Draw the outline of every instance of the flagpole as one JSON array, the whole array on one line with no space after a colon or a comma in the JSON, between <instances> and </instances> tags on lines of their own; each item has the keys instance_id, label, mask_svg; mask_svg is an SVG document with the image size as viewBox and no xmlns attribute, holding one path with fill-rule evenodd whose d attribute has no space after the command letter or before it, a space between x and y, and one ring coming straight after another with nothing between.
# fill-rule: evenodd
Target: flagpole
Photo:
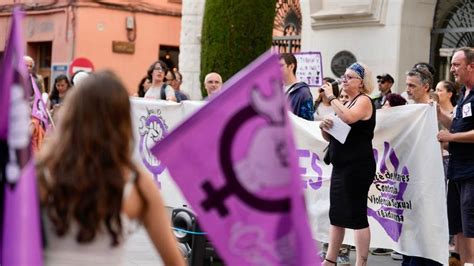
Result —
<instances>
[{"instance_id":1,"label":"flagpole","mask_svg":"<svg viewBox=\"0 0 474 266\"><path fill-rule=\"evenodd\" d=\"M50 111L46 109L45 111L46 111L48 118L49 119L51 124L54 130L55 128L55 124L52 118Z\"/></svg>"}]
</instances>

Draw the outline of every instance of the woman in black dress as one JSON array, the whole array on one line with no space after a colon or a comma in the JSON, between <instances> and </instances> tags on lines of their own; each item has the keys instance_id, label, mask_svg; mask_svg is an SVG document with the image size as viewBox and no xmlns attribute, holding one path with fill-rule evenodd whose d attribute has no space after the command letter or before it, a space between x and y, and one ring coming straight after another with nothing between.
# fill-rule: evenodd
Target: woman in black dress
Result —
<instances>
[{"instance_id":1,"label":"woman in black dress","mask_svg":"<svg viewBox=\"0 0 474 266\"><path fill-rule=\"evenodd\" d=\"M329 159L333 166L330 189L330 205L329 216L331 225L329 232L329 246L327 255L322 265L335 265L337 254L343 240L346 228L354 229L354 236L357 253L356 266L366 265L367 261L370 241L370 232L367 215L367 195L375 174L375 162L373 154L372 145L375 123L375 108L368 94L373 90L372 75L365 65L358 63L353 63L346 71L342 78L342 89L349 97L349 101L344 105L334 96L330 85L324 85L322 88L339 118L351 127L349 134L344 145L324 131L333 127L333 121L331 117L326 117L320 124L324 138L330 142L328 152Z\"/></svg>"}]
</instances>

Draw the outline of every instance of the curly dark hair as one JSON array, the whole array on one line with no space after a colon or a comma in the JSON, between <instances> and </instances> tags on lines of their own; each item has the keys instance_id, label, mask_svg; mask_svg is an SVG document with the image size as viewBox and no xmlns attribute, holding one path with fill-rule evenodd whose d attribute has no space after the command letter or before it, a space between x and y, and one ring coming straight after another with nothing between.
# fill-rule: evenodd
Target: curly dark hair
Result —
<instances>
[{"instance_id":1,"label":"curly dark hair","mask_svg":"<svg viewBox=\"0 0 474 266\"><path fill-rule=\"evenodd\" d=\"M404 105L407 103L406 99L401 96L401 95L395 93L391 93L386 96L386 101L388 101L389 105L392 107L397 106Z\"/></svg>"},{"instance_id":2,"label":"curly dark hair","mask_svg":"<svg viewBox=\"0 0 474 266\"><path fill-rule=\"evenodd\" d=\"M77 223L79 229L76 236L77 242L83 243L91 242L104 225L111 238L111 246L118 245L122 238L122 226L121 219L123 190L125 183L125 174L134 173L138 175L138 171L131 158L133 142L132 124L130 114L130 103L126 88L113 73L105 71L92 74L66 96L60 123L50 140L43 147L38 156L37 169L41 184L46 192L46 199L43 205L49 218L53 224L57 236L64 236L70 228L72 223Z\"/></svg>"}]
</instances>

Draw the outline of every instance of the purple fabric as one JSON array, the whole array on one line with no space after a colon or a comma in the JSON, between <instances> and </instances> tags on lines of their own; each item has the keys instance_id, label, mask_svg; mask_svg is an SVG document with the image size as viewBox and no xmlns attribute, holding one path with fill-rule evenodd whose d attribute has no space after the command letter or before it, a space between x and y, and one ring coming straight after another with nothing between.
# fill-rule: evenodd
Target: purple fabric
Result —
<instances>
[{"instance_id":1,"label":"purple fabric","mask_svg":"<svg viewBox=\"0 0 474 266\"><path fill-rule=\"evenodd\" d=\"M8 107L10 102L11 85L14 81L16 71L16 73L24 74L22 78L26 78L26 74L27 72L26 67L23 61L23 54L25 50L23 41L21 40L22 36L21 25L22 15L17 7L13 13L13 18L11 24L11 28L9 38L6 47L3 60L0 67L0 139L6 140L8 135L9 113ZM26 79L21 80L25 85ZM28 95L25 88L25 94Z\"/></svg>"},{"instance_id":2,"label":"purple fabric","mask_svg":"<svg viewBox=\"0 0 474 266\"><path fill-rule=\"evenodd\" d=\"M278 59L275 55L265 54L225 84L222 92L215 97L205 106L172 132L152 149L153 154L163 162L197 215L201 226L227 265L320 265L320 260L310 232L298 167L295 147L290 123L287 114L286 100L281 87L281 73L279 68Z\"/></svg>"},{"instance_id":3,"label":"purple fabric","mask_svg":"<svg viewBox=\"0 0 474 266\"><path fill-rule=\"evenodd\" d=\"M27 166L23 169L20 179L15 185L7 185L5 190L4 215L5 218L3 226L2 253L3 256L1 265L25 265L38 266L42 265L42 258L40 220L38 192L34 162L30 161Z\"/></svg>"},{"instance_id":4,"label":"purple fabric","mask_svg":"<svg viewBox=\"0 0 474 266\"><path fill-rule=\"evenodd\" d=\"M32 116L38 119L43 122L45 129L50 127L49 126L49 119L47 111L46 106L43 102L41 93L38 88L34 79L30 74L30 78L34 93L33 107L32 110Z\"/></svg>"},{"instance_id":5,"label":"purple fabric","mask_svg":"<svg viewBox=\"0 0 474 266\"><path fill-rule=\"evenodd\" d=\"M29 147L28 142L13 145L11 141L19 142L17 136L24 136L27 141L28 130L30 115L27 100L11 92L15 89L19 92L24 91L23 96L28 95L27 88L28 77L26 67L23 60L24 46L22 39L21 25L22 17L19 8L14 8L10 33L0 71L0 140L6 141L10 155L9 164L18 170L17 174L7 174L14 177L1 188L4 192L3 205L3 211L1 219L0 248L0 265L42 265L41 240L40 228L39 203L34 166L34 162L29 161ZM10 107L14 107L21 113L9 122ZM11 99L13 95L17 97L15 105L11 104ZM13 124L22 124L27 126L19 127L9 128ZM9 139L9 130L13 138ZM26 166L22 169L14 167Z\"/></svg>"}]
</instances>

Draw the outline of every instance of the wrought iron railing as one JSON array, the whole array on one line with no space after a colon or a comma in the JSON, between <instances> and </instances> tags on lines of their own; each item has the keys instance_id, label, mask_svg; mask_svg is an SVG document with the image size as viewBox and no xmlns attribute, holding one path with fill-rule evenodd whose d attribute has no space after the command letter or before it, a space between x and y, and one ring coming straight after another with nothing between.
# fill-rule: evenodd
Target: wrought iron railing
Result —
<instances>
[{"instance_id":1,"label":"wrought iron railing","mask_svg":"<svg viewBox=\"0 0 474 266\"><path fill-rule=\"evenodd\" d=\"M300 51L301 49L301 36L299 35L296 35L292 36L275 36L273 37L272 46L272 50L273 52L282 53L296 53Z\"/></svg>"}]
</instances>

